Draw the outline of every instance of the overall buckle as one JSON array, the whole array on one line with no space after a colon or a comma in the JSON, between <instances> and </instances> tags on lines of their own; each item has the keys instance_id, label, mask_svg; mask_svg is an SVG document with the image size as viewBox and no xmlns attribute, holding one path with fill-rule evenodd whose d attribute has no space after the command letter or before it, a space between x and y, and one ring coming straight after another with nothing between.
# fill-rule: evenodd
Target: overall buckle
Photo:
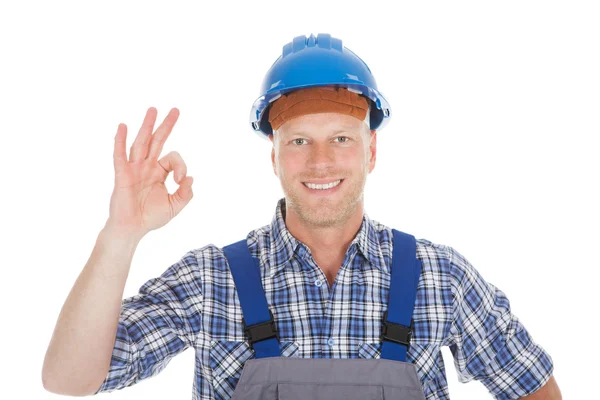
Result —
<instances>
[{"instance_id":1,"label":"overall buckle","mask_svg":"<svg viewBox=\"0 0 600 400\"><path fill-rule=\"evenodd\" d=\"M270 319L271 320L248 326L245 323L244 318L242 318L242 321L244 332L247 337L251 347L253 348L253 344L257 342L265 340L270 338L275 337L279 340L278 332L277 329L272 312L269 309Z\"/></svg>"},{"instance_id":2,"label":"overall buckle","mask_svg":"<svg viewBox=\"0 0 600 400\"><path fill-rule=\"evenodd\" d=\"M404 345L408 347L410 346L410 341L412 337L413 325L413 320L411 319L410 327L394 323L387 321L388 310L386 310L383 316L383 323L382 332L380 338L382 341L385 340L393 342Z\"/></svg>"}]
</instances>

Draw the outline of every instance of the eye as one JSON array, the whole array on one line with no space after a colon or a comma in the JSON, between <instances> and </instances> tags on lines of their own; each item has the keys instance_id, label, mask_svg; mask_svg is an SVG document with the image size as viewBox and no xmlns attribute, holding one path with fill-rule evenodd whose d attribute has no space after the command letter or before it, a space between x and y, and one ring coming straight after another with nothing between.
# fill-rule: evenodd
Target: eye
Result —
<instances>
[{"instance_id":1,"label":"eye","mask_svg":"<svg viewBox=\"0 0 600 400\"><path fill-rule=\"evenodd\" d=\"M347 139L340 142L342 143L345 143L349 141L350 139L351 138L340 136L342 137L338 137L334 139Z\"/></svg>"},{"instance_id":2,"label":"eye","mask_svg":"<svg viewBox=\"0 0 600 400\"><path fill-rule=\"evenodd\" d=\"M293 138L292 143L297 144L302 144L297 142L299 141L302 141L306 139L297 138L299 139L294 139Z\"/></svg>"}]
</instances>

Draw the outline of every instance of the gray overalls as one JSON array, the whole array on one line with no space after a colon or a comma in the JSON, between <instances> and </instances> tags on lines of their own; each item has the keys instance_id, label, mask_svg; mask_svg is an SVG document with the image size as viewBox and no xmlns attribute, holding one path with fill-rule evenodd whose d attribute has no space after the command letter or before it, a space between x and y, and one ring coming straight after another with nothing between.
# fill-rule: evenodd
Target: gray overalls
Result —
<instances>
[{"instance_id":1,"label":"gray overalls","mask_svg":"<svg viewBox=\"0 0 600 400\"><path fill-rule=\"evenodd\" d=\"M383 317L381 359L322 359L281 357L276 325L268 306L262 285L259 266L248 250L245 239L223 248L235 283L243 314L245 332L256 356L245 363L240 379L233 394L232 400L298 400L302 399L379 400L387 399L410 400L426 400L414 364L405 361L412 331L412 315L421 268L421 261L416 258L416 242L414 236L393 229L394 239L388 308Z\"/></svg>"}]
</instances>

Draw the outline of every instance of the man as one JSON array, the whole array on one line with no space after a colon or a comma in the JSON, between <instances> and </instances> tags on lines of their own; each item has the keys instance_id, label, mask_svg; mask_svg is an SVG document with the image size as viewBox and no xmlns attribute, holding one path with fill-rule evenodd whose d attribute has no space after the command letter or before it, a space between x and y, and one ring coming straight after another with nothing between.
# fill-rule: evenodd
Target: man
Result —
<instances>
[{"instance_id":1,"label":"man","mask_svg":"<svg viewBox=\"0 0 600 400\"><path fill-rule=\"evenodd\" d=\"M480 380L496 399L562 399L553 375L553 361L511 312L505 293L485 281L459 251L391 228L370 219L364 211L363 189L376 161L376 135L392 114L365 62L328 34L315 36L299 36L283 47L283 53L267 73L261 95L252 108L250 122L253 129L272 143L271 161L286 196L278 202L272 223L250 232L247 238L221 248L211 245L190 251L162 275L145 283L138 294L120 302L134 249L145 234L166 224L192 199L192 180L181 157L175 152L157 160L179 114L174 108L152 136L157 110L150 108L126 160L126 127L120 124L115 140L115 188L111 200L110 215L87 264L64 305L44 362L43 381L46 389L55 393L85 395L122 389L160 372L174 356L192 346L196 351L195 399L263 399L290 398L342 399L384 398L413 399L449 399L440 347L450 346L461 381ZM171 196L163 184L171 170L181 187Z\"/></svg>"}]
</instances>

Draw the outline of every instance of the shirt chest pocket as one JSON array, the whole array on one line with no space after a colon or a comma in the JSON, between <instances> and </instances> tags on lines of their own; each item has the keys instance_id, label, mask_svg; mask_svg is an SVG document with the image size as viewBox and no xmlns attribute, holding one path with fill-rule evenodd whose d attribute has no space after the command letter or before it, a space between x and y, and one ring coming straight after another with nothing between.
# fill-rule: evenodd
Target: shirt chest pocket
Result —
<instances>
[{"instance_id":1,"label":"shirt chest pocket","mask_svg":"<svg viewBox=\"0 0 600 400\"><path fill-rule=\"evenodd\" d=\"M255 357L255 353L247 341L213 341L210 352L210 366L213 372L214 377L239 379L246 361ZM289 341L280 342L281 357L298 357L298 352L299 346L297 342Z\"/></svg>"},{"instance_id":2,"label":"shirt chest pocket","mask_svg":"<svg viewBox=\"0 0 600 400\"><path fill-rule=\"evenodd\" d=\"M250 347L248 343L243 341L213 341L210 351L210 365L214 376L223 377L235 377L240 375L244 365L247 360L254 357L254 352Z\"/></svg>"},{"instance_id":3,"label":"shirt chest pocket","mask_svg":"<svg viewBox=\"0 0 600 400\"><path fill-rule=\"evenodd\" d=\"M366 359L379 359L381 355L381 348L382 344L379 342L374 342L372 343L363 343L359 345L358 350L358 357Z\"/></svg>"}]
</instances>

